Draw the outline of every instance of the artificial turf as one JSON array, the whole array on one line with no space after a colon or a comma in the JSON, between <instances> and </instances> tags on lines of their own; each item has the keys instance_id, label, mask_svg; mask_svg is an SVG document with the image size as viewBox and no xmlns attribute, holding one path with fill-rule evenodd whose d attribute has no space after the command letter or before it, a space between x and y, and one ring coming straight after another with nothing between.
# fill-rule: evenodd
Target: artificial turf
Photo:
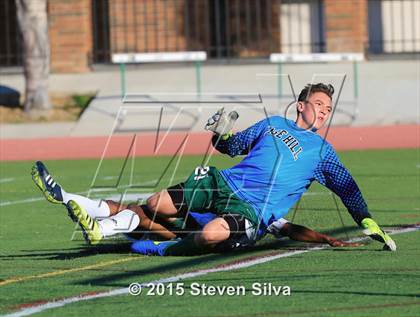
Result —
<instances>
[{"instance_id":1,"label":"artificial turf","mask_svg":"<svg viewBox=\"0 0 420 317\"><path fill-rule=\"evenodd\" d=\"M420 316L420 262L419 231L394 236L399 249L395 253L381 251L381 244L374 242L352 249L325 249L297 255L234 271L210 274L184 281L185 295L148 296L144 293L139 296L123 295L77 303L45 311L40 315L80 315L84 314L108 316L120 314L143 316L277 316L285 315L312 316ZM254 250L229 254L215 254L193 257L147 257L130 254L128 243L120 237L106 241L97 247L86 247L79 233L74 234L75 226L68 218L64 207L47 203L30 179L30 168L34 162L2 162L0 166L0 236L1 240L0 269L0 314L19 310L20 305L40 301L48 301L86 293L126 287L133 282L145 282L201 268L209 268L253 256L257 256L304 247L304 244L266 239ZM418 150L345 151L339 155L358 183L374 217L384 229L420 223L420 162ZM137 158L124 164L124 159L105 160L98 169L98 160L46 161L49 170L67 191L88 193L93 197L117 197L123 195L131 200L138 194L145 195L181 181L187 177L195 167L204 161L200 156L185 156L179 159L174 157ZM341 238L360 236L360 232L338 199L334 199L328 190L314 183L301 201L296 212L290 211L287 217L295 222ZM189 293L193 282L210 285L245 286L246 296L193 296ZM291 286L291 296L258 296L250 294L254 282ZM238 160L218 155L211 158L209 164L223 169L232 165Z\"/></svg>"}]
</instances>

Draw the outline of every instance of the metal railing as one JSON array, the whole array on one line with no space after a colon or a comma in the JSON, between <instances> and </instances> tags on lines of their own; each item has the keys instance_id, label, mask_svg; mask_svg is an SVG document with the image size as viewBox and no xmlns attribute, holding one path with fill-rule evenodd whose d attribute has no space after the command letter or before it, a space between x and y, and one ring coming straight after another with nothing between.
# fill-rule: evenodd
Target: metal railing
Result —
<instances>
[{"instance_id":1,"label":"metal railing","mask_svg":"<svg viewBox=\"0 0 420 317\"><path fill-rule=\"evenodd\" d=\"M206 52L209 58L217 59L242 58L267 58L271 52L277 51L296 52L321 52L325 50L322 0L152 0L136 0L128 2L121 0L93 0L92 5L94 37L93 61L99 63L108 61L110 53L181 51L201 50Z\"/></svg>"},{"instance_id":2,"label":"metal railing","mask_svg":"<svg viewBox=\"0 0 420 317\"><path fill-rule=\"evenodd\" d=\"M283 53L316 53L325 52L326 48L324 25L324 11L323 2L320 0L281 0L280 21L281 45L280 51Z\"/></svg>"},{"instance_id":3,"label":"metal railing","mask_svg":"<svg viewBox=\"0 0 420 317\"><path fill-rule=\"evenodd\" d=\"M110 61L110 49L109 26L109 0L92 0L92 14L93 56L93 62L98 63L102 63Z\"/></svg>"},{"instance_id":4,"label":"metal railing","mask_svg":"<svg viewBox=\"0 0 420 317\"><path fill-rule=\"evenodd\" d=\"M368 0L368 8L369 52L374 54L387 53L413 53L420 52L420 20L419 16L420 8L420 0Z\"/></svg>"},{"instance_id":5,"label":"metal railing","mask_svg":"<svg viewBox=\"0 0 420 317\"><path fill-rule=\"evenodd\" d=\"M18 29L15 0L1 0L0 3L0 66L17 66L22 64L22 54L21 37L20 32Z\"/></svg>"}]
</instances>

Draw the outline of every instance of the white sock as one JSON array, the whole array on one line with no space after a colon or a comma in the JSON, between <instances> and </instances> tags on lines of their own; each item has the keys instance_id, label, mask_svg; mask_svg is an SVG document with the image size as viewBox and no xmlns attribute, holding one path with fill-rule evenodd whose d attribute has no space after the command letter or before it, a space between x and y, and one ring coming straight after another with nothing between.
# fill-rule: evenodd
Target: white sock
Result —
<instances>
[{"instance_id":1,"label":"white sock","mask_svg":"<svg viewBox=\"0 0 420 317\"><path fill-rule=\"evenodd\" d=\"M117 214L108 218L102 219L97 221L101 230L103 237L110 236L120 233L126 233L131 232L137 228L140 222L139 216L134 212L130 210L126 209Z\"/></svg>"},{"instance_id":2,"label":"white sock","mask_svg":"<svg viewBox=\"0 0 420 317\"><path fill-rule=\"evenodd\" d=\"M63 198L63 202L68 204L68 201L72 200L83 207L91 217L95 219L98 218L104 218L109 217L110 213L110 209L107 203L103 200L92 200L86 197L74 194L67 193L62 190Z\"/></svg>"}]
</instances>

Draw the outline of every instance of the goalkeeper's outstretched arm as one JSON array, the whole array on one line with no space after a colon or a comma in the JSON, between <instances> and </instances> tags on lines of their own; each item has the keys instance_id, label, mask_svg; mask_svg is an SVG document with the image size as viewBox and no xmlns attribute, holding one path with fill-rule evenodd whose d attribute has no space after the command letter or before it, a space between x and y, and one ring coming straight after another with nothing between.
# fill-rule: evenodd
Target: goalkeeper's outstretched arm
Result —
<instances>
[{"instance_id":1,"label":"goalkeeper's outstretched arm","mask_svg":"<svg viewBox=\"0 0 420 317\"><path fill-rule=\"evenodd\" d=\"M363 244L357 243L347 242L333 238L333 237L317 232L304 226L299 225L288 222L284 224L278 232L278 236L286 236L293 240L297 241L315 243L325 243L331 246L336 247L357 247Z\"/></svg>"},{"instance_id":2,"label":"goalkeeper's outstretched arm","mask_svg":"<svg viewBox=\"0 0 420 317\"><path fill-rule=\"evenodd\" d=\"M327 149L323 159L319 164L315 172L315 178L318 182L332 191L339 196L343 203L354 220L360 227L363 218L371 218L367 205L358 186L349 172L340 161L333 148L327 143Z\"/></svg>"},{"instance_id":3,"label":"goalkeeper's outstretched arm","mask_svg":"<svg viewBox=\"0 0 420 317\"><path fill-rule=\"evenodd\" d=\"M368 235L373 239L383 243L385 243L384 249L395 251L397 246L388 234L384 232L372 218L370 214L366 203L359 188L351 175L338 158L333 148L327 144L327 150L323 159L320 163L315 172L315 179L320 183L328 188L338 195L356 223L364 229L364 233Z\"/></svg>"}]
</instances>

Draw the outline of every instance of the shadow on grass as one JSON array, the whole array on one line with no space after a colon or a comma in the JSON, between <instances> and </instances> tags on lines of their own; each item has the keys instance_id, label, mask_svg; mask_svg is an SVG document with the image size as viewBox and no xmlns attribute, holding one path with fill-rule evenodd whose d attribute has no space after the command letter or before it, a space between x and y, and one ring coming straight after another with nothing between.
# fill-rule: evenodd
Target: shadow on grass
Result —
<instances>
[{"instance_id":1,"label":"shadow on grass","mask_svg":"<svg viewBox=\"0 0 420 317\"><path fill-rule=\"evenodd\" d=\"M20 250L24 254L3 255L5 254L0 255L0 260L11 260L19 258L30 258L34 259L43 258L39 260L69 260L88 256L92 256L100 254L126 254L131 252L130 248L131 242L127 241L116 241L114 242L102 243L97 246L88 246L84 245L71 248L63 249L28 250ZM281 249L281 248L306 249L306 244L287 239L287 238L279 240L271 239L264 239L256 245L246 250L236 250L229 252L236 255L242 253L246 254L250 251L270 251ZM334 236L344 233L348 233L359 232L358 228L348 226L350 227L345 227L322 231L323 233Z\"/></svg>"},{"instance_id":2,"label":"shadow on grass","mask_svg":"<svg viewBox=\"0 0 420 317\"><path fill-rule=\"evenodd\" d=\"M86 246L64 249L31 250L21 250L24 254L8 255L0 255L0 261L9 260L15 260L19 258L26 258L29 260L70 260L89 256L93 256L101 254L126 254L130 252L130 242L120 242L118 243L104 243L99 246L95 247Z\"/></svg>"},{"instance_id":3,"label":"shadow on grass","mask_svg":"<svg viewBox=\"0 0 420 317\"><path fill-rule=\"evenodd\" d=\"M180 274L186 271L190 272L199 269L204 263L206 268L213 267L222 260L229 261L237 258L238 253L234 252L235 253L221 254L210 254L201 256L189 257L167 257L161 260L167 262L148 266L147 268L143 268L127 271L127 270L116 273L105 274L99 277L77 281L73 283L77 285L90 285L116 287L127 287L130 283L135 282L139 279L143 279L148 277L148 275L154 275L158 274L158 276L149 277L152 279L157 279L166 277L168 273L176 273Z\"/></svg>"},{"instance_id":4,"label":"shadow on grass","mask_svg":"<svg viewBox=\"0 0 420 317\"><path fill-rule=\"evenodd\" d=\"M292 250L306 250L308 245L302 243L286 239L278 240L266 240L259 244L253 247L241 250L236 250L226 253L217 253L200 256L191 257L163 257L161 262L167 262L157 264L146 268L142 268L123 272L106 274L103 276L91 279L87 279L77 282L75 284L120 287L128 286L127 282L119 282L137 278L143 278L148 275L155 274L165 274L169 272L179 271L184 269L190 271L198 268L201 265L206 263L205 268L212 267L217 264L222 265L232 264L241 260L254 258L268 256ZM347 229L342 228L334 230L340 232Z\"/></svg>"},{"instance_id":5,"label":"shadow on grass","mask_svg":"<svg viewBox=\"0 0 420 317\"><path fill-rule=\"evenodd\" d=\"M124 287L128 285L125 281L135 278L143 278L155 274L166 274L170 272L192 271L199 268L230 264L237 262L241 260L267 256L292 250L306 250L308 244L306 244L286 239L277 240L273 239L265 239L257 245L248 249L236 250L226 253L216 253L199 256L181 257L170 257L160 258L158 264L150 263L150 267L131 270L123 269L125 270L120 272L110 272L104 271L102 276L73 282L78 285L90 285L119 287ZM68 260L104 254L126 254L130 253L130 242L117 241L112 243L103 243L95 247L81 246L65 249L31 250L21 250L22 254L10 255L1 255L0 260L15 260L21 258L27 260ZM325 231L326 234L334 235L346 232L353 232L358 231L358 228L352 227L345 227ZM360 248L353 248L351 249L334 249L332 250L360 252Z\"/></svg>"}]
</instances>

